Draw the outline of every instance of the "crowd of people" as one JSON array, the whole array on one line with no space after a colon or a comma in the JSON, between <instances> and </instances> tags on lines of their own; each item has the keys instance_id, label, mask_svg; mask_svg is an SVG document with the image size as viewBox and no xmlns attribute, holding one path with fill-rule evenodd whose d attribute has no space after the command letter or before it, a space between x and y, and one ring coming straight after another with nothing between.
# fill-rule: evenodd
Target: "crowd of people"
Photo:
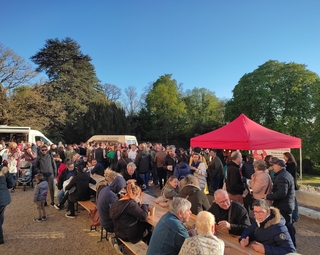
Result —
<instances>
[{"instance_id":1,"label":"crowd of people","mask_svg":"<svg viewBox=\"0 0 320 255\"><path fill-rule=\"evenodd\" d=\"M2 164L0 176L0 243L3 243L2 226L5 206L10 202L9 188L14 193L17 178L20 174L19 161L29 161L36 181L34 201L37 206L38 216L33 220L40 222L47 220L45 206L50 205L60 210L68 206L67 218L76 218L74 204L78 201L89 200L93 195L88 183L96 184L91 174L105 175L106 183L101 190L97 186L96 202L102 227L110 233L114 233L110 241L118 253L122 253L117 238L134 243L142 240L149 245L147 254L189 254L190 250L195 254L224 254L224 243L214 235L217 228L227 230L230 234L240 236L239 245L246 247L250 242L256 251L266 254L284 254L296 251L295 230L293 223L299 219L295 192L298 188L296 174L296 163L292 154L288 152L284 153L283 160L269 155L263 160L254 161L252 155L247 155L245 161L239 151L220 150L195 148L191 151L177 148L172 145L166 147L159 144L142 143L138 146L122 144L96 143L63 146L62 144L48 146L37 140L37 144L1 144L0 153ZM162 195L155 200L159 205L170 207L153 230L146 222L149 207L141 203L141 191L149 191L149 185L158 186ZM191 213L197 215L195 229L187 229L184 223L188 220ZM206 194L215 195L211 206ZM55 202L55 184L58 189Z\"/></svg>"}]
</instances>

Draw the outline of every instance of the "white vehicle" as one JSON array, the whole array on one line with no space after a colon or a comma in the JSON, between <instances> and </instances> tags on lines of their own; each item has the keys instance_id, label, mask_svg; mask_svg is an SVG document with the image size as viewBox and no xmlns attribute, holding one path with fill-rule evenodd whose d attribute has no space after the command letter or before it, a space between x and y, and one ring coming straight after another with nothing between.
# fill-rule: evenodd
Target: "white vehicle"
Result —
<instances>
[{"instance_id":1,"label":"white vehicle","mask_svg":"<svg viewBox=\"0 0 320 255\"><path fill-rule=\"evenodd\" d=\"M33 130L29 127L22 127L14 126L0 125L0 140L4 140L7 145L10 142L18 142L22 141L26 142L30 142L34 144L39 140L44 142L45 143L52 144L52 142L43 134L39 131L37 130Z\"/></svg>"},{"instance_id":2,"label":"white vehicle","mask_svg":"<svg viewBox=\"0 0 320 255\"><path fill-rule=\"evenodd\" d=\"M131 135L95 135L91 137L87 142L105 142L118 143L122 143L122 144L126 143L127 145L134 144L138 145L138 142L136 137Z\"/></svg>"}]
</instances>

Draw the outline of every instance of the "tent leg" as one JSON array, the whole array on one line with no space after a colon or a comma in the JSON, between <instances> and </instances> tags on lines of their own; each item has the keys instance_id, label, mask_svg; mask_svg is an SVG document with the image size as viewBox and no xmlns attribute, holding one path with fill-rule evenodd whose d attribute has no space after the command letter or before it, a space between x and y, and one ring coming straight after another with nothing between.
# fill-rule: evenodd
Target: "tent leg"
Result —
<instances>
[{"instance_id":1,"label":"tent leg","mask_svg":"<svg viewBox=\"0 0 320 255\"><path fill-rule=\"evenodd\" d=\"M300 146L300 185L302 185L302 149Z\"/></svg>"}]
</instances>

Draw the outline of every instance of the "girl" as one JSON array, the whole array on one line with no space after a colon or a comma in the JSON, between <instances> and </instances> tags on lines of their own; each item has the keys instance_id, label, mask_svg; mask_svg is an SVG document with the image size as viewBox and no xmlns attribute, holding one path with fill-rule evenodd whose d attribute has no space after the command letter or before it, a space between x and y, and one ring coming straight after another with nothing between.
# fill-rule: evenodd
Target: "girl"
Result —
<instances>
[{"instance_id":1,"label":"girl","mask_svg":"<svg viewBox=\"0 0 320 255\"><path fill-rule=\"evenodd\" d=\"M156 199L155 202L162 206L169 206L170 201L173 200L173 197L178 196L179 192L178 184L179 184L178 178L174 176L170 176L161 192L161 196Z\"/></svg>"},{"instance_id":2,"label":"girl","mask_svg":"<svg viewBox=\"0 0 320 255\"><path fill-rule=\"evenodd\" d=\"M47 196L48 190L48 182L44 180L44 177L42 173L39 173L35 175L35 179L37 183L34 190L34 198L33 202L36 204L38 212L38 218L35 218L34 221L39 223L40 222L45 221L47 220L45 208L45 201Z\"/></svg>"}]
</instances>

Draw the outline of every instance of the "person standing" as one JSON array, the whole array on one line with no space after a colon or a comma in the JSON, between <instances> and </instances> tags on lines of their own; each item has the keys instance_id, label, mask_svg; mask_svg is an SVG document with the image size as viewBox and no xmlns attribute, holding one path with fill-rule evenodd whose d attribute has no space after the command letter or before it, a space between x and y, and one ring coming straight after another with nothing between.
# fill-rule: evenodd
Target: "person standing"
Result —
<instances>
[{"instance_id":1,"label":"person standing","mask_svg":"<svg viewBox=\"0 0 320 255\"><path fill-rule=\"evenodd\" d=\"M244 184L242 180L239 168L242 161L242 157L241 153L237 151L232 151L230 158L232 160L227 163L227 174L226 185L226 189L231 200L232 200L236 201L243 205L243 192L245 189Z\"/></svg>"},{"instance_id":2,"label":"person standing","mask_svg":"<svg viewBox=\"0 0 320 255\"><path fill-rule=\"evenodd\" d=\"M57 169L56 164L53 157L49 152L48 154L48 149L46 145L42 145L44 146L41 146L41 154L37 157L35 165L37 173L42 173L48 183L49 187L51 203L52 204L49 205L54 206L54 178L57 172Z\"/></svg>"},{"instance_id":3,"label":"person standing","mask_svg":"<svg viewBox=\"0 0 320 255\"><path fill-rule=\"evenodd\" d=\"M274 201L273 206L279 209L281 214L285 219L288 230L294 245L296 247L295 233L295 229L293 225L292 216L295 204L295 189L294 180L292 176L285 168L286 166L284 161L276 157L273 157L270 162L273 167L275 174L275 181L274 179L272 194L268 194L264 199L270 200Z\"/></svg>"},{"instance_id":4,"label":"person standing","mask_svg":"<svg viewBox=\"0 0 320 255\"><path fill-rule=\"evenodd\" d=\"M210 155L210 160L208 165L207 174L209 193L212 194L218 189L223 178L224 177L223 172L223 165L219 157L217 157L217 151L216 149L212 149L209 151Z\"/></svg>"},{"instance_id":5,"label":"person standing","mask_svg":"<svg viewBox=\"0 0 320 255\"><path fill-rule=\"evenodd\" d=\"M167 172L165 168L164 170L164 165L167 154L163 149L164 148L160 145L159 144L159 148L155 156L154 161L156 165L157 169L158 178L159 180L160 189L161 191L166 182L167 180Z\"/></svg>"},{"instance_id":6,"label":"person standing","mask_svg":"<svg viewBox=\"0 0 320 255\"><path fill-rule=\"evenodd\" d=\"M38 218L35 218L34 221L39 223L40 222L45 221L47 220L45 206L45 201L47 196L48 190L48 182L44 180L44 178L43 174L39 173L35 175L36 185L34 189L34 197L33 202L36 204L38 212Z\"/></svg>"},{"instance_id":7,"label":"person standing","mask_svg":"<svg viewBox=\"0 0 320 255\"><path fill-rule=\"evenodd\" d=\"M135 164L137 168L137 170L143 180L145 185L146 185L146 189L148 189L149 175L149 171L152 170L151 157L149 153L146 148L145 144L140 144L139 147L139 152L135 160Z\"/></svg>"},{"instance_id":8,"label":"person standing","mask_svg":"<svg viewBox=\"0 0 320 255\"><path fill-rule=\"evenodd\" d=\"M7 168L8 163L5 159L3 162L3 166L0 170L0 245L5 243L4 242L3 230L2 226L4 221L4 212L7 205L11 202L11 197L8 188L12 188L14 186L15 182L15 181L12 176L9 172L8 167Z\"/></svg>"}]
</instances>

